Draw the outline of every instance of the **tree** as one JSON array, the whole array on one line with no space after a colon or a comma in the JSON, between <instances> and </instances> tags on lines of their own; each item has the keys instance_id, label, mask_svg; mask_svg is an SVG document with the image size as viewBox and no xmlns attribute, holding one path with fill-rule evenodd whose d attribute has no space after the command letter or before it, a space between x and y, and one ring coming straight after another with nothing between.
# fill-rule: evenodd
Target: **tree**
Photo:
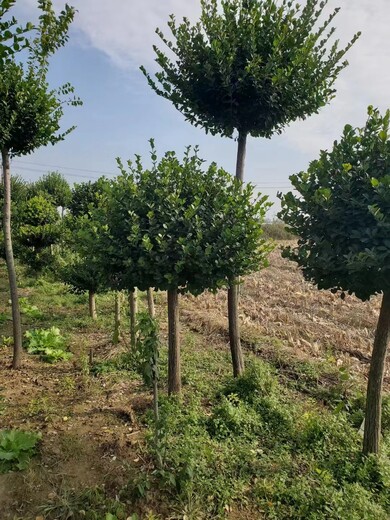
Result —
<instances>
[{"instance_id":1,"label":"tree","mask_svg":"<svg viewBox=\"0 0 390 520\"><path fill-rule=\"evenodd\" d=\"M44 193L48 194L53 200L55 205L62 208L62 215L64 215L64 211L70 204L72 197L72 192L68 182L60 172L50 172L43 176L33 184L32 189L35 194Z\"/></svg>"},{"instance_id":2,"label":"tree","mask_svg":"<svg viewBox=\"0 0 390 520\"><path fill-rule=\"evenodd\" d=\"M104 190L105 183L107 182L105 178L101 176L97 181L93 182L92 181L76 184L73 186L71 200L69 203L69 211L75 218L83 215L88 215L90 209L90 205L96 205Z\"/></svg>"},{"instance_id":3,"label":"tree","mask_svg":"<svg viewBox=\"0 0 390 520\"><path fill-rule=\"evenodd\" d=\"M61 219L54 202L42 194L38 194L17 205L14 215L14 222L12 234L12 238L15 246L15 256L35 271L40 271L44 268L52 265L55 259L52 253L52 247L59 242L63 235L63 227Z\"/></svg>"},{"instance_id":4,"label":"tree","mask_svg":"<svg viewBox=\"0 0 390 520\"><path fill-rule=\"evenodd\" d=\"M173 14L168 24L173 36L173 43L157 28L157 33L169 51L169 56L155 46L156 60L161 69L154 79L141 67L150 85L157 94L171 101L176 108L182 112L186 120L212 134L232 137L236 132L238 143L236 177L243 182L247 136L270 138L296 119L303 119L317 112L333 98L336 91L334 85L338 75L347 64L343 57L359 36L358 33L345 48L340 49L337 41L329 47L329 41L335 30L331 25L339 9L332 12L325 22L320 21L328 0L308 0L304 7L289 0L282 0L279 4L273 0L222 0L220 9L219 0L201 0L202 12L200 21L193 26L187 18L178 25ZM240 342L238 312L238 286L232 281L228 294L230 342L233 354L234 373L240 374L244 368Z\"/></svg>"},{"instance_id":5,"label":"tree","mask_svg":"<svg viewBox=\"0 0 390 520\"><path fill-rule=\"evenodd\" d=\"M27 63L17 63L14 57L0 61L0 148L2 157L4 188L3 227L6 259L9 278L12 306L14 350L13 368L19 368L21 359L22 336L17 284L11 233L11 203L10 158L14 156L22 156L30 153L41 146L55 143L63 139L73 128L58 134L63 113L64 96L68 97L74 90L68 83L58 90L50 90L46 79L49 56L60 46L66 42L68 27L74 16L74 10L68 6L56 17L50 0L39 0L38 4L42 12L38 29L38 36L34 39L29 40L29 54ZM20 48L18 42L11 47L15 54ZM79 99L67 99L70 104L80 104ZM5 32L0 37L0 42L6 38ZM12 1L2 5L13 6Z\"/></svg>"},{"instance_id":6,"label":"tree","mask_svg":"<svg viewBox=\"0 0 390 520\"><path fill-rule=\"evenodd\" d=\"M129 161L129 172L120 161L121 174L112 184L94 218L101 223L96 248L101 252L101 259L108 278L116 288L131 291L137 287L143 291L151 287L167 292L169 350L168 373L168 393L178 393L181 388L180 365L179 305L179 294L188 292L197 295L207 289L214 290L227 286L232 279L258 269L266 264L266 258L270 248L262 237L262 224L268 204L265 198L253 198L253 187L249 185L242 189L241 183L213 164L204 172L202 160L188 149L181 162L174 152L168 152L159 163L156 153L152 147L153 168L144 170L141 161L138 156L134 165Z\"/></svg>"},{"instance_id":7,"label":"tree","mask_svg":"<svg viewBox=\"0 0 390 520\"><path fill-rule=\"evenodd\" d=\"M96 301L96 294L104 290L105 286L101 271L96 263L92 262L90 256L86 257L75 253L69 255L64 266L60 269L59 274L62 281L71 288L73 292L77 294L88 293L89 307L89 315L93 320L97 320Z\"/></svg>"},{"instance_id":8,"label":"tree","mask_svg":"<svg viewBox=\"0 0 390 520\"><path fill-rule=\"evenodd\" d=\"M317 284L319 289L329 289L334 292L354 294L363 301L377 294L383 294L382 303L373 349L368 382L363 453L378 453L381 422L381 395L386 351L390 335L390 158L389 110L383 117L370 106L368 120L364 128L357 129L347 125L339 142L335 142L332 151L322 151L319 159L312 162L307 171L291 177L291 182L298 194L288 193L282 197L282 209L280 216L299 238L298 246L284 249L284 255L297 263L302 268L305 278Z\"/></svg>"}]
</instances>

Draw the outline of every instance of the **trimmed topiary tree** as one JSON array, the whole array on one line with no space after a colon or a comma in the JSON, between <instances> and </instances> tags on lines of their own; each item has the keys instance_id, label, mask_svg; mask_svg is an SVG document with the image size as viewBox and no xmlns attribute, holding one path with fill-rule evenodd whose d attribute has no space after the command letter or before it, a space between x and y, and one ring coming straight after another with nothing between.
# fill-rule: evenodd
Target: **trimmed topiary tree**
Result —
<instances>
[{"instance_id":1,"label":"trimmed topiary tree","mask_svg":"<svg viewBox=\"0 0 390 520\"><path fill-rule=\"evenodd\" d=\"M141 67L150 85L157 94L171 101L193 125L203 127L207 133L229 137L237 136L238 145L236 169L236 178L243 182L247 140L248 136L269 138L282 132L288 124L316 113L334 97L336 92L334 84L339 74L346 66L345 55L358 37L357 34L345 48L340 49L338 42L329 43L335 29L331 24L339 9L335 9L325 21L320 21L328 0L307 0L304 6L290 0L201 0L202 13L199 22L193 25L186 18L179 25L172 14L168 25L173 37L171 42L158 28L157 33L168 49L168 55L155 46L156 60L161 69L153 78ZM234 356L234 372L240 374L244 367L240 341L238 311L238 288L232 279L228 295L230 343Z\"/></svg>"},{"instance_id":2,"label":"trimmed topiary tree","mask_svg":"<svg viewBox=\"0 0 390 520\"><path fill-rule=\"evenodd\" d=\"M54 202L51 198L42 194L30 198L16 206L14 218L14 223L12 235L15 247L15 254L23 263L35 271L39 271L46 267L50 267L54 261L54 257L52 249L54 245L59 243L64 231L61 219Z\"/></svg>"},{"instance_id":3,"label":"trimmed topiary tree","mask_svg":"<svg viewBox=\"0 0 390 520\"><path fill-rule=\"evenodd\" d=\"M265 197L255 198L251 184L242 189L241 183L213 164L205 170L202 160L188 148L183 160L179 160L174 152L168 152L159 163L155 152L152 148L153 168L144 170L139 156L133 165L130 161L128 172L120 162L121 174L113 183L94 219L101 221L101 230L98 234L97 249L102 252L101 260L109 277L119 289L134 290L136 286L143 291L151 287L167 292L168 306L169 350L168 391L175 394L181 390L179 319L179 294L188 292L197 296L207 289L214 290L228 286L233 279L264 267L270 247L262 237L262 224L268 205Z\"/></svg>"},{"instance_id":4,"label":"trimmed topiary tree","mask_svg":"<svg viewBox=\"0 0 390 520\"><path fill-rule=\"evenodd\" d=\"M31 187L34 194L48 194L51 198L56 206L57 207L61 207L63 217L65 211L68 207L72 198L72 192L69 183L61 173L57 172L49 172L36 181Z\"/></svg>"},{"instance_id":5,"label":"trimmed topiary tree","mask_svg":"<svg viewBox=\"0 0 390 520\"><path fill-rule=\"evenodd\" d=\"M358 129L346 125L341 140L335 143L331 151L322 151L319 159L311 162L308 171L289 177L297 194L290 192L282 197L282 210L280 215L291 231L299 237L298 246L284 249L284 256L298 263L306 279L315 283L319 289L329 289L334 292L354 294L363 301L377 294L383 294L382 303L371 360L368 385L363 449L365 454L379 451L381 423L381 396L386 353L390 335L390 158L389 111L382 117L378 111L370 107L368 120L365 127Z\"/></svg>"}]
</instances>

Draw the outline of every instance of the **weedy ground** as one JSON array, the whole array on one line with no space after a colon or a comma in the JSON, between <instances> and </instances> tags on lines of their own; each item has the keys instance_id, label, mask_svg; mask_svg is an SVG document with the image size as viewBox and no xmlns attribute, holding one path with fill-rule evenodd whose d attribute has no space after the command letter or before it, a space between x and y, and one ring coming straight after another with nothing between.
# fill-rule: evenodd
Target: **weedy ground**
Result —
<instances>
[{"instance_id":1,"label":"weedy ground","mask_svg":"<svg viewBox=\"0 0 390 520\"><path fill-rule=\"evenodd\" d=\"M69 519L111 520L122 519L294 519L386 519L390 517L390 471L388 434L390 430L390 399L385 397L383 422L384 438L381 458L363 460L360 455L365 385L379 302L362 303L348 295L344 301L325 291L320 292L302 279L301 273L274 251L269 268L246 279L241 288L241 322L247 369L244 378L232 380L228 346L226 293L181 298L183 396L179 399L168 399L165 394L166 368L166 311L164 294L155 295L161 331L161 417L158 444L154 442L150 391L127 362L129 321L123 316L121 345L112 345L114 299L112 294L98 295L99 318L95 323L87 317L87 296L70 294L64 286L47 279L33 279L20 269L21 293L24 298L23 330L59 327L74 357L51 365L25 353L21 371L10 371L11 349L7 337L12 334L5 268L1 266L0 293L1 333L4 337L0 351L0 428L42 432L38 453L25 471L0 475L0 520ZM385 376L385 391L390 386L389 364ZM161 468L156 467L157 452L164 462ZM140 308L145 307L145 298L141 294Z\"/></svg>"}]
</instances>

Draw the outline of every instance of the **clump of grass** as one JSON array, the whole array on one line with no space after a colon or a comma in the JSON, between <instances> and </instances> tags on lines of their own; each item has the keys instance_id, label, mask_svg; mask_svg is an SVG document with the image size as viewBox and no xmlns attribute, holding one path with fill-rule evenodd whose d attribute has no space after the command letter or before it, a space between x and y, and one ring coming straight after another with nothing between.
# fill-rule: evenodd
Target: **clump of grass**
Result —
<instances>
[{"instance_id":1,"label":"clump of grass","mask_svg":"<svg viewBox=\"0 0 390 520\"><path fill-rule=\"evenodd\" d=\"M384 458L361 458L361 438L356 427L352 426L347 413L341 410L336 414L324 408L319 410L316 404L297 400L295 392L288 390L280 384L276 371L264 362L252 360L243 376L237 379L229 378L217 389L210 380L207 395L202 397L191 392L183 401L166 397L162 402L159 428L162 440L158 447L150 440L149 451L154 457L158 448L164 464L162 470L150 476L152 482L149 487L155 489L170 502L171 508L190 507L195 496L198 518L224 518L231 505L245 508L248 503L267 518L281 520L306 518L313 520L375 518L385 520L390 515L390 463ZM142 487L147 494L148 485Z\"/></svg>"},{"instance_id":2,"label":"clump of grass","mask_svg":"<svg viewBox=\"0 0 390 520\"><path fill-rule=\"evenodd\" d=\"M131 353L122 353L116 357L108 360L96 362L92 365L90 369L90 373L94 375L101 375L110 373L115 372L131 372L135 373L135 360Z\"/></svg>"}]
</instances>

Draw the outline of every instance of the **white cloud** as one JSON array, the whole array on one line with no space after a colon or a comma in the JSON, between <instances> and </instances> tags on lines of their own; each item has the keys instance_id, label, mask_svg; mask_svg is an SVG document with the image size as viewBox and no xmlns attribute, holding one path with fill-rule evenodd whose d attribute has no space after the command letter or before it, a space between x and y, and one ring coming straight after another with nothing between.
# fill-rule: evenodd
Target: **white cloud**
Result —
<instances>
[{"instance_id":1,"label":"white cloud","mask_svg":"<svg viewBox=\"0 0 390 520\"><path fill-rule=\"evenodd\" d=\"M295 123L287 131L283 139L290 146L309 154L317 153L318 149L330 147L333 140L339 136L344 123L360 124L364 123L366 107L370 104L384 108L390 105L390 69L389 65L390 45L390 0L329 0L328 11L340 5L341 11L333 22L337 29L337 35L344 44L360 29L363 33L360 39L348 54L349 67L341 73L336 85L338 92L336 99L318 115L314 116L307 121ZM104 53L120 68L137 68L141 63L151 67L154 57L152 45L159 41L154 31L157 26L169 35L169 30L166 26L169 14L173 13L179 18L185 15L191 18L196 18L199 12L200 0L86 0L74 0L69 2L78 9L75 26L83 36L85 42ZM61 7L65 0L54 0L56 6ZM25 5L35 3L34 0L21 0Z\"/></svg>"},{"instance_id":2,"label":"white cloud","mask_svg":"<svg viewBox=\"0 0 390 520\"><path fill-rule=\"evenodd\" d=\"M198 0L112 0L108 2L103 0L74 0L70 3L75 6L78 12L74 25L83 33L88 43L108 55L114 63L123 68L134 67L138 68L140 64L150 65L154 59L153 44L160 41L154 31L158 27L168 34L169 30L166 24L170 14L174 13L179 19L185 16L191 17L199 15L200 9ZM55 5L61 6L63 2L59 0L55 0Z\"/></svg>"}]
</instances>

